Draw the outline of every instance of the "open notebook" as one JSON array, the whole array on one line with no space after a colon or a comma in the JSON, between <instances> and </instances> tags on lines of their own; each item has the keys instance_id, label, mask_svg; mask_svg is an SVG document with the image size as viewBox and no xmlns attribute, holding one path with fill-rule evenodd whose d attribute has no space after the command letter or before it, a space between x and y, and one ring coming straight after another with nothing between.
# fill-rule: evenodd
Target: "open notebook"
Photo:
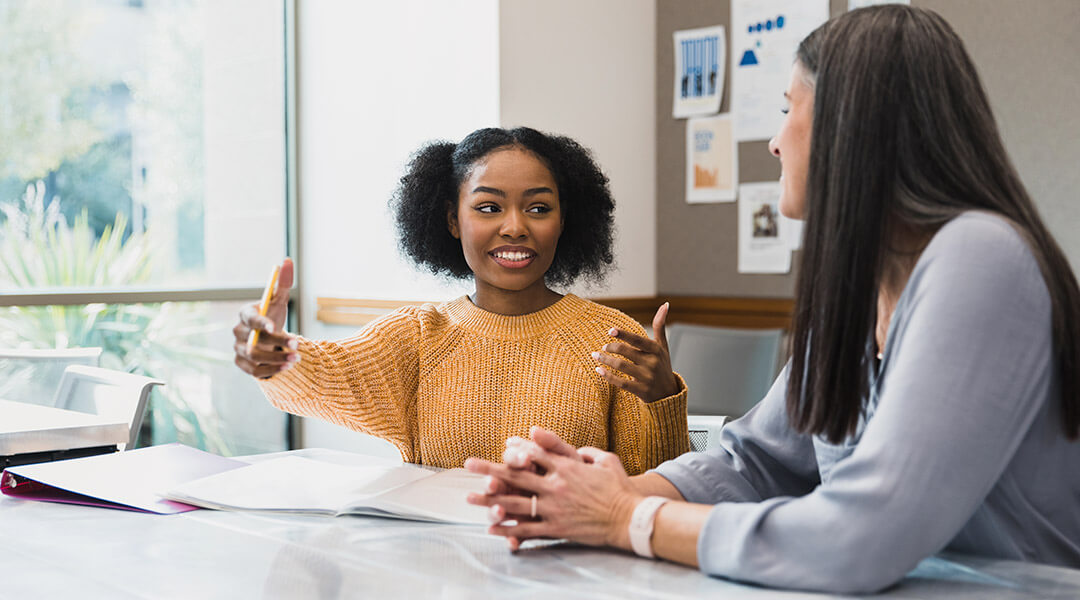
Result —
<instances>
[{"instance_id":1,"label":"open notebook","mask_svg":"<svg viewBox=\"0 0 1080 600\"><path fill-rule=\"evenodd\" d=\"M484 477L459 469L435 471L410 464L390 464L380 461L370 464L342 464L292 455L262 460L251 465L184 483L169 490L164 496L176 501L216 510L247 510L336 515L370 515L418 520L470 524L487 524L486 508L468 504L464 499L469 492L483 490Z\"/></svg>"}]
</instances>

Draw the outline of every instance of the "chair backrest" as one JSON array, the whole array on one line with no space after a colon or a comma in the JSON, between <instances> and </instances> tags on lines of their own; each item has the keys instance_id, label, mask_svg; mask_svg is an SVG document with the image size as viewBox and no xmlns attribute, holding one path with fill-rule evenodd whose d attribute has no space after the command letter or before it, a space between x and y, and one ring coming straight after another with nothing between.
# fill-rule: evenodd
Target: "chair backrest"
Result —
<instances>
[{"instance_id":1,"label":"chair backrest","mask_svg":"<svg viewBox=\"0 0 1080 600\"><path fill-rule=\"evenodd\" d=\"M54 400L54 395L66 367L70 365L98 366L102 348L69 348L65 349L0 349L0 398L8 400L41 405L48 405Z\"/></svg>"},{"instance_id":2,"label":"chair backrest","mask_svg":"<svg viewBox=\"0 0 1080 600\"><path fill-rule=\"evenodd\" d=\"M134 447L142 422L151 389L156 385L164 385L163 381L144 376L102 368L72 365L65 370L55 394L54 407L104 416L129 423L129 441L121 450Z\"/></svg>"},{"instance_id":3,"label":"chair backrest","mask_svg":"<svg viewBox=\"0 0 1080 600\"><path fill-rule=\"evenodd\" d=\"M688 412L692 415L724 415L734 418L742 415L763 398L777 374L782 329L734 329L690 324L674 323L666 327L673 369L685 379L688 390Z\"/></svg>"}]
</instances>

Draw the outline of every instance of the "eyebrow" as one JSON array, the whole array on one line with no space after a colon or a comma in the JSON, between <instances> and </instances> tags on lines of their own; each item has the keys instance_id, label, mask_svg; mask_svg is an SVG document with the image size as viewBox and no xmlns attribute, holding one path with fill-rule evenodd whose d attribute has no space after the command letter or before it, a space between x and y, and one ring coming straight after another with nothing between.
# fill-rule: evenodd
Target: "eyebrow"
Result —
<instances>
[{"instance_id":1,"label":"eyebrow","mask_svg":"<svg viewBox=\"0 0 1080 600\"><path fill-rule=\"evenodd\" d=\"M494 195L505 198L507 194L502 190L485 186L479 186L473 189L472 193L485 193ZM545 193L554 194L554 190L545 186L525 190L525 196L532 196Z\"/></svg>"}]
</instances>

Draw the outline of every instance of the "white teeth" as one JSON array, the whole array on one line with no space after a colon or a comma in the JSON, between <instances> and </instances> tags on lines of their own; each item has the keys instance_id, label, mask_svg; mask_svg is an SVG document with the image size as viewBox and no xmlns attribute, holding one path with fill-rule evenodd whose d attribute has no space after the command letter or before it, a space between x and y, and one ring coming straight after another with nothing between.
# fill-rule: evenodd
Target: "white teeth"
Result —
<instances>
[{"instance_id":1,"label":"white teeth","mask_svg":"<svg viewBox=\"0 0 1080 600\"><path fill-rule=\"evenodd\" d=\"M495 257L505 260L514 261L522 261L528 259L530 255L524 252L498 252L494 253Z\"/></svg>"}]
</instances>

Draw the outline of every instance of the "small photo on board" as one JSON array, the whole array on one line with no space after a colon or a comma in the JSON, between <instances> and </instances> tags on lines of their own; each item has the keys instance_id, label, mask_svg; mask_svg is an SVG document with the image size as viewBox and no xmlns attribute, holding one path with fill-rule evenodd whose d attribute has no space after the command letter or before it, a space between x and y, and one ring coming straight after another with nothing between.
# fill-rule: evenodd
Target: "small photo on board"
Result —
<instances>
[{"instance_id":1,"label":"small photo on board","mask_svg":"<svg viewBox=\"0 0 1080 600\"><path fill-rule=\"evenodd\" d=\"M777 238L779 235L779 230L778 217L772 204L767 202L761 204L757 209L752 212L752 217L753 221L752 228L754 238Z\"/></svg>"}]
</instances>

